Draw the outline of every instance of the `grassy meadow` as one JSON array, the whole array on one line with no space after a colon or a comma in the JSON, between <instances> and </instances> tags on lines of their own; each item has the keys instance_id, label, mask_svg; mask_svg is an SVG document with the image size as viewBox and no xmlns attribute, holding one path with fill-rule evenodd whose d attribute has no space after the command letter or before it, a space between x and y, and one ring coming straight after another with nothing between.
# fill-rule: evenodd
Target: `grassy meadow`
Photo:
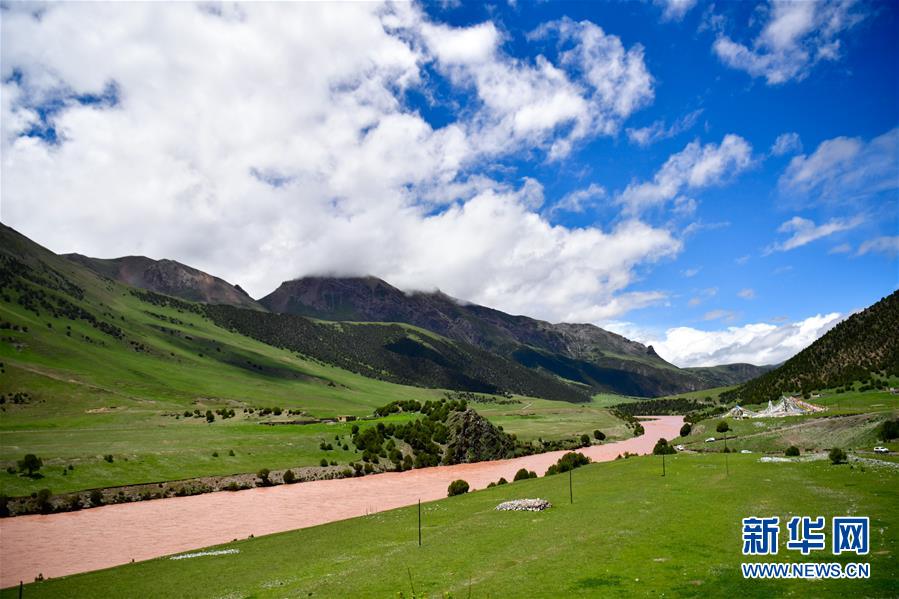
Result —
<instances>
[{"instance_id":1,"label":"grassy meadow","mask_svg":"<svg viewBox=\"0 0 899 599\"><path fill-rule=\"evenodd\" d=\"M573 472L574 504L569 503L567 476L561 475L519 482L423 505L423 547L417 547L416 508L410 507L326 525L227 544L215 549L237 549L239 553L173 561L166 558L26 585L24 596L30 598L123 596L238 597L386 597L458 597L630 597L634 596L721 597L813 596L818 597L894 597L896 590L899 512L895 498L899 469L878 466L832 465L827 461L761 464L757 455L730 455L728 476L721 454L680 454L666 457L667 476L661 477L660 457L649 456L586 466ZM866 580L743 580L741 573L741 517L781 516L780 555L748 561L870 562L872 576ZM784 520L793 515L836 516L849 514L871 517L870 556L832 556L827 550L806 556L786 549ZM548 498L554 506L545 512L497 512L493 508L503 500L528 497ZM16 590L6 589L0 598L15 597Z\"/></svg>"}]
</instances>

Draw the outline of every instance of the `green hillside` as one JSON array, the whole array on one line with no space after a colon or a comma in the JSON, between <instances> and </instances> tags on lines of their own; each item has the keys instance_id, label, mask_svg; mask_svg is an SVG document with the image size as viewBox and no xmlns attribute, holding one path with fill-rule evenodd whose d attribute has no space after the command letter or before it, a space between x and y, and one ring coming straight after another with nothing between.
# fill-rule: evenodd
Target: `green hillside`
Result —
<instances>
[{"instance_id":1,"label":"green hillside","mask_svg":"<svg viewBox=\"0 0 899 599\"><path fill-rule=\"evenodd\" d=\"M852 315L805 349L777 368L722 395L725 399L738 401L742 404L753 404L775 399L785 393L809 393L815 390L845 386L857 381L868 384L870 388L886 388L887 377L899 375L899 290L864 310Z\"/></svg>"}]
</instances>

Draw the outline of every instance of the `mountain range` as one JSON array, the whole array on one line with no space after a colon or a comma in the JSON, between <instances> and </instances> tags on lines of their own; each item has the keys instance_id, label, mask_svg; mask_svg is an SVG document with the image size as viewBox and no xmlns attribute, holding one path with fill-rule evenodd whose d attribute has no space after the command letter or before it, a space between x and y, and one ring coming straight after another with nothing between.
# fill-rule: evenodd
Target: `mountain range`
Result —
<instances>
[{"instance_id":1,"label":"mountain range","mask_svg":"<svg viewBox=\"0 0 899 599\"><path fill-rule=\"evenodd\" d=\"M102 322L102 311L81 302L83 293L67 294L67 289L83 288L85 280L116 281L150 304L170 304L186 310L199 311L221 327L369 377L410 385L495 393L513 393L578 402L598 392L650 397L740 383L764 373L768 368L745 364L683 369L666 362L651 348L590 324L551 323L457 300L440 292L405 292L375 277L308 277L287 282L257 302L237 285L173 260L156 260L138 255L105 260L72 253L60 257L5 226L0 229L6 278L19 277L41 297L65 294L59 301Z\"/></svg>"}]
</instances>

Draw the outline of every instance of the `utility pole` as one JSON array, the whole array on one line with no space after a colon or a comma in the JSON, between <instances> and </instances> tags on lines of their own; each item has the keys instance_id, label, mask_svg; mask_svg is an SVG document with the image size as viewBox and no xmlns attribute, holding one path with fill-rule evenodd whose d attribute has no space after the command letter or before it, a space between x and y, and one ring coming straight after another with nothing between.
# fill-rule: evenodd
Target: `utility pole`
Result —
<instances>
[{"instance_id":1,"label":"utility pole","mask_svg":"<svg viewBox=\"0 0 899 599\"><path fill-rule=\"evenodd\" d=\"M570 499L570 503L573 504L573 495L572 478L572 474L573 470L569 470L569 487Z\"/></svg>"},{"instance_id":2,"label":"utility pole","mask_svg":"<svg viewBox=\"0 0 899 599\"><path fill-rule=\"evenodd\" d=\"M662 467L663 465L662 472L662 477L665 477L666 475L665 462L665 455L663 452L662 457Z\"/></svg>"},{"instance_id":3,"label":"utility pole","mask_svg":"<svg viewBox=\"0 0 899 599\"><path fill-rule=\"evenodd\" d=\"M725 432L725 460L726 472L726 476L729 476L728 455L728 453L726 444L727 436Z\"/></svg>"},{"instance_id":4,"label":"utility pole","mask_svg":"<svg viewBox=\"0 0 899 599\"><path fill-rule=\"evenodd\" d=\"M420 546L422 545L421 522L421 502L419 497L418 504L418 545Z\"/></svg>"}]
</instances>

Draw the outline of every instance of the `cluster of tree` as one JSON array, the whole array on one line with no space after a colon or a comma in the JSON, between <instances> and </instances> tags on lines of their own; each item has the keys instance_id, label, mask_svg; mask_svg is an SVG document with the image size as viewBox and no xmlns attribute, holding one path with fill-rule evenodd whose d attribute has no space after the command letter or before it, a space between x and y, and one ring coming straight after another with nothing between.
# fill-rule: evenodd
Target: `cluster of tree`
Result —
<instances>
[{"instance_id":1,"label":"cluster of tree","mask_svg":"<svg viewBox=\"0 0 899 599\"><path fill-rule=\"evenodd\" d=\"M479 403L486 404L491 403L501 405L506 405L521 404L521 401L513 398L512 394L507 392L499 395L500 396L485 395L477 393L465 391L448 391L443 395L450 400L463 400L470 403Z\"/></svg>"},{"instance_id":2,"label":"cluster of tree","mask_svg":"<svg viewBox=\"0 0 899 599\"><path fill-rule=\"evenodd\" d=\"M885 421L880 425L878 432L879 438L885 441L891 441L899 438L899 418Z\"/></svg>"},{"instance_id":3,"label":"cluster of tree","mask_svg":"<svg viewBox=\"0 0 899 599\"><path fill-rule=\"evenodd\" d=\"M899 376L899 322L899 290L863 311L855 314L837 325L810 346L777 368L732 390L722 393L722 398L747 404L760 403L777 398L781 394L797 391L804 394L815 390L851 386L858 380L872 388L872 373L881 373L884 377Z\"/></svg>"},{"instance_id":4,"label":"cluster of tree","mask_svg":"<svg viewBox=\"0 0 899 599\"><path fill-rule=\"evenodd\" d=\"M0 405L4 404L8 402L12 404L27 404L31 402L33 398L29 392L15 392L8 395L4 394L0 394Z\"/></svg>"},{"instance_id":5,"label":"cluster of tree","mask_svg":"<svg viewBox=\"0 0 899 599\"><path fill-rule=\"evenodd\" d=\"M648 415L683 414L704 408L708 405L692 399L682 398L667 398L663 399L654 399L618 404L611 407L612 412L620 417L623 415L629 416Z\"/></svg>"}]
</instances>

